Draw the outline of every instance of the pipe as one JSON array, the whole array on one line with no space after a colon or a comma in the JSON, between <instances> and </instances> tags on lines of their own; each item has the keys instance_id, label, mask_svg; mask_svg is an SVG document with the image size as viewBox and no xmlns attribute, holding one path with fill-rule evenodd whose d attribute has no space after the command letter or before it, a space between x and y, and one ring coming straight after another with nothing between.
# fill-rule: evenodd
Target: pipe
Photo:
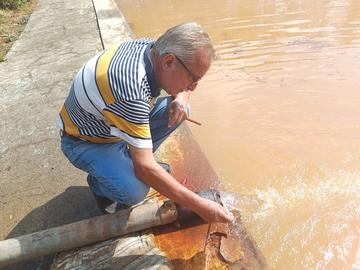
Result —
<instances>
[{"instance_id":1,"label":"pipe","mask_svg":"<svg viewBox=\"0 0 360 270\"><path fill-rule=\"evenodd\" d=\"M125 209L112 214L103 215L73 223L68 224L29 234L6 240L0 241L0 266L4 266L25 260L47 255L71 249L116 237L130 233L139 231L157 226L164 225L180 220L191 218L196 216L193 212L169 200L165 201L157 201L153 203L149 203L132 208ZM217 191L212 190L205 192L200 192L199 195L217 201L216 196L211 194L220 194Z\"/></svg>"}]
</instances>

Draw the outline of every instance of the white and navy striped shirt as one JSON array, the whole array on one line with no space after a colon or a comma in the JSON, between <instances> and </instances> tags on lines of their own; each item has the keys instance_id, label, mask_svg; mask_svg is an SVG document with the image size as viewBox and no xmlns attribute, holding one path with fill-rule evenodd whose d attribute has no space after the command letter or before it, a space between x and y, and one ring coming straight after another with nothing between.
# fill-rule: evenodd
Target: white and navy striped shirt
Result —
<instances>
[{"instance_id":1,"label":"white and navy striped shirt","mask_svg":"<svg viewBox=\"0 0 360 270\"><path fill-rule=\"evenodd\" d=\"M140 39L123 43L119 46L114 46L98 54L85 64L76 75L65 103L57 117L57 124L66 134L95 143L106 143L124 140L135 147L144 148L152 148L152 144L149 121L149 116L152 99L160 94L156 81L150 59L150 51L153 41L149 39Z\"/></svg>"}]
</instances>

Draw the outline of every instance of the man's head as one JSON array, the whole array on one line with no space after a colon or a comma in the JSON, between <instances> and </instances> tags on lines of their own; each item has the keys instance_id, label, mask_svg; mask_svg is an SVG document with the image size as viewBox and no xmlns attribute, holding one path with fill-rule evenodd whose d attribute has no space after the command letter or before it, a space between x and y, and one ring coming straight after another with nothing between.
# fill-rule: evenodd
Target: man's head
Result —
<instances>
[{"instance_id":1,"label":"man's head","mask_svg":"<svg viewBox=\"0 0 360 270\"><path fill-rule=\"evenodd\" d=\"M184 23L171 28L158 38L154 45L155 63L154 62L156 77L161 87L169 94L174 96L178 93L187 89L193 91L196 87L199 80L203 77L210 67L214 54L214 50L208 35L198 23Z\"/></svg>"}]
</instances>

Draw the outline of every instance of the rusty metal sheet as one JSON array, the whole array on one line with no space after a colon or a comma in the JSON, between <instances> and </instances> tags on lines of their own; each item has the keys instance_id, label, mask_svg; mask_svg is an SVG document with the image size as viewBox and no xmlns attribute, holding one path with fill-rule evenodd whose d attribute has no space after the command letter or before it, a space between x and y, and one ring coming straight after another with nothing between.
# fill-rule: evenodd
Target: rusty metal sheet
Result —
<instances>
[{"instance_id":1,"label":"rusty metal sheet","mask_svg":"<svg viewBox=\"0 0 360 270\"><path fill-rule=\"evenodd\" d=\"M170 260L188 260L200 252L203 251L205 243L208 226L206 223L205 225L191 226L184 228L178 228L176 225L164 226L161 228L155 228L154 233L156 245L165 253Z\"/></svg>"},{"instance_id":2,"label":"rusty metal sheet","mask_svg":"<svg viewBox=\"0 0 360 270\"><path fill-rule=\"evenodd\" d=\"M194 191L207 190L212 188L216 190L219 186L220 182L216 173L202 151L199 145L195 140L190 130L186 125L182 125L174 134L167 139L156 153L156 157L158 160L167 162L171 164L172 174L178 181L190 189Z\"/></svg>"}]
</instances>

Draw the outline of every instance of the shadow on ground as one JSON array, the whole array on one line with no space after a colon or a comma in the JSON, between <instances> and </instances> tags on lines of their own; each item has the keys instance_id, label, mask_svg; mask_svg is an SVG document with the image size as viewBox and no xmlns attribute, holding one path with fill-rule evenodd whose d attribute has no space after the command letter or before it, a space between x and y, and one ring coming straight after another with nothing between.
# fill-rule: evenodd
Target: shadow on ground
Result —
<instances>
[{"instance_id":1,"label":"shadow on ground","mask_svg":"<svg viewBox=\"0 0 360 270\"><path fill-rule=\"evenodd\" d=\"M15 237L34 232L65 224L96 216L101 214L97 207L94 199L89 188L82 186L73 186L68 188L62 193L43 205L33 210L19 222L15 228L7 235L6 239ZM50 268L53 256L51 255L33 260L15 264L0 268L2 270L45 270Z\"/></svg>"}]
</instances>

